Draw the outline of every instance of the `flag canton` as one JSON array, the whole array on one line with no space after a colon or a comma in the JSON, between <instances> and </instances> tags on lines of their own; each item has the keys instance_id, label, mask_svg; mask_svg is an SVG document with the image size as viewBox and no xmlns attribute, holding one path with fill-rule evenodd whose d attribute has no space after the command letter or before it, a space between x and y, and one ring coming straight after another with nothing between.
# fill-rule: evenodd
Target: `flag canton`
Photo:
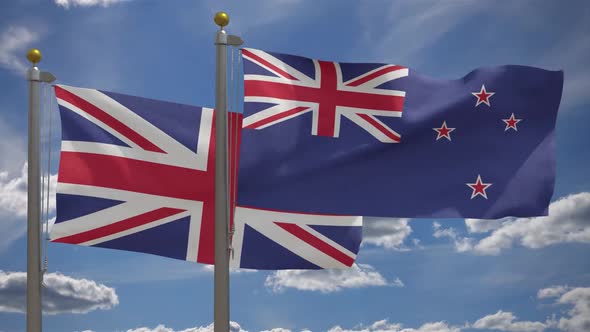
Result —
<instances>
[{"instance_id":1,"label":"flag canton","mask_svg":"<svg viewBox=\"0 0 590 332\"><path fill-rule=\"evenodd\" d=\"M386 143L398 143L401 137L395 128L395 122L390 125L383 119L398 118L402 115L405 91L391 89L391 82L407 76L408 69L401 66L381 64L343 64L335 62L322 61L249 49L243 49L245 82L245 111L244 128L260 130L307 115L311 115L311 120L307 120L307 127L312 135L336 138L340 136L343 119L350 121L377 140Z\"/></svg>"}]
</instances>

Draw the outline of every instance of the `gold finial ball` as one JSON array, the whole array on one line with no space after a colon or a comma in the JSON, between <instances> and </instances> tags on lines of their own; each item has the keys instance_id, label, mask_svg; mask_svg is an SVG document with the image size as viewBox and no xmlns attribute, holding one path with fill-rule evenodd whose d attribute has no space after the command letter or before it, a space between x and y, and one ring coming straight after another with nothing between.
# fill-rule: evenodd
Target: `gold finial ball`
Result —
<instances>
[{"instance_id":1,"label":"gold finial ball","mask_svg":"<svg viewBox=\"0 0 590 332\"><path fill-rule=\"evenodd\" d=\"M229 23L229 17L227 13L225 12L219 12L215 14L214 19L215 23L221 27L227 26Z\"/></svg>"},{"instance_id":2,"label":"gold finial ball","mask_svg":"<svg viewBox=\"0 0 590 332\"><path fill-rule=\"evenodd\" d=\"M27 58L31 63L36 64L40 62L42 58L42 56L41 52L37 49L33 48L28 51L26 57L27 55Z\"/></svg>"}]
</instances>

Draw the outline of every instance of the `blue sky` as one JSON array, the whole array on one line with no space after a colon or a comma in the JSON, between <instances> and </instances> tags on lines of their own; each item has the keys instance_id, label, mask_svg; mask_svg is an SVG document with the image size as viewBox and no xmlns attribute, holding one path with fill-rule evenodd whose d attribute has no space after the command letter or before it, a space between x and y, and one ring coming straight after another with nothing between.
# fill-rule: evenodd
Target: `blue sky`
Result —
<instances>
[{"instance_id":1,"label":"blue sky","mask_svg":"<svg viewBox=\"0 0 590 332\"><path fill-rule=\"evenodd\" d=\"M316 331L584 331L590 330L590 147L590 3L583 1L506 1L348 1L272 0L241 1L131 0L24 0L0 3L0 269L0 332L25 331L25 317L22 313L26 264L25 218L25 185L21 171L26 159L27 84L24 79L25 53L30 46L40 48L45 56L39 67L56 75L60 83L212 107L214 100L214 12L225 9L231 16L229 31L242 37L248 47L338 61L396 63L437 78L458 78L480 65L518 64L565 70L565 87L557 122L557 181L549 218L491 220L445 220L369 219L357 266L349 271L242 272L231 274L231 317L243 330ZM213 272L200 265L142 254L55 244L49 244L49 299L55 307L44 318L45 331L206 331L212 320ZM66 289L77 289L75 297L67 294Z\"/></svg>"}]
</instances>

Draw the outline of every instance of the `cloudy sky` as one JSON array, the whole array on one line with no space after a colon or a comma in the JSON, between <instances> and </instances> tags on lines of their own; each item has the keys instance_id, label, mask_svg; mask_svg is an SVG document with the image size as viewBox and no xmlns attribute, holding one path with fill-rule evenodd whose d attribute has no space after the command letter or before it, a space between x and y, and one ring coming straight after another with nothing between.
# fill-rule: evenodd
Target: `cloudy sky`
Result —
<instances>
[{"instance_id":1,"label":"cloudy sky","mask_svg":"<svg viewBox=\"0 0 590 332\"><path fill-rule=\"evenodd\" d=\"M26 49L38 46L45 55L40 67L55 74L61 83L212 107L214 99L214 55L212 14L221 9L231 13L230 33L241 35L249 47L343 62L376 62L401 64L436 78L457 79L478 66L517 64L565 70L565 87L557 123L557 182L549 217L494 220L367 219L358 264L349 270L329 271L234 272L231 278L231 315L233 331L535 331L590 331L590 314L590 138L590 2L530 0L508 1L276 0L227 1L183 0L25 0L0 2L0 332L25 331L26 209L26 131L27 85L24 79ZM45 277L44 326L46 331L136 331L140 332L211 331L213 282L211 269L195 264L142 254L56 244L48 245L48 271Z\"/></svg>"}]
</instances>

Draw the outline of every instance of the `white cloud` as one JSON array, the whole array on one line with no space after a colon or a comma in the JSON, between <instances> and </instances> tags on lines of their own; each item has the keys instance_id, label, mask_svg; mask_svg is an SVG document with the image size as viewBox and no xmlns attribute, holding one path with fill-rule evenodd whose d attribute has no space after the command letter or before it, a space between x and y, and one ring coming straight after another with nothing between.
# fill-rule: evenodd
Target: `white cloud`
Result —
<instances>
[{"instance_id":1,"label":"white cloud","mask_svg":"<svg viewBox=\"0 0 590 332\"><path fill-rule=\"evenodd\" d=\"M85 7L98 6L107 7L111 5L130 0L54 0L55 4L59 6L67 9L71 6L76 7Z\"/></svg>"},{"instance_id":2,"label":"white cloud","mask_svg":"<svg viewBox=\"0 0 590 332\"><path fill-rule=\"evenodd\" d=\"M18 177L10 178L7 172L0 172L0 215L5 213L19 217L26 217L27 213L27 165L25 164L21 170L21 172Z\"/></svg>"},{"instance_id":3,"label":"white cloud","mask_svg":"<svg viewBox=\"0 0 590 332\"><path fill-rule=\"evenodd\" d=\"M550 298L554 297L558 297L562 295L570 289L570 287L566 286L553 286L551 287L542 289L538 291L537 296L538 299Z\"/></svg>"},{"instance_id":4,"label":"white cloud","mask_svg":"<svg viewBox=\"0 0 590 332\"><path fill-rule=\"evenodd\" d=\"M437 222L433 222L433 227L434 231L433 236L436 238L448 238L452 240L454 244L455 248L458 252L463 252L467 251L472 250L473 246L472 239L465 237L461 237L454 228L450 227L451 228L443 228L441 224Z\"/></svg>"},{"instance_id":5,"label":"white cloud","mask_svg":"<svg viewBox=\"0 0 590 332\"><path fill-rule=\"evenodd\" d=\"M565 311L565 316L558 319L554 316L545 322L533 321L520 321L513 313L500 310L494 314L487 315L479 319L472 324L466 323L461 326L455 326L443 321L426 323L417 328L408 328L399 323L392 323L387 319L379 320L367 326L363 324L350 328L345 328L340 325L333 326L327 332L460 332L465 329L472 330L480 330L518 332L540 332L550 329L557 328L566 332L585 332L590 331L590 288L576 288L565 286L553 286L538 291L537 297L541 299L546 298L558 298L555 304L572 306L571 310ZM179 330L160 325L154 328L141 327L127 330L127 332L213 332L213 324L210 325ZM230 322L230 332L248 332L235 322ZM286 328L275 328L261 332L289 332L294 331ZM311 332L307 328L300 332Z\"/></svg>"},{"instance_id":6,"label":"white cloud","mask_svg":"<svg viewBox=\"0 0 590 332\"><path fill-rule=\"evenodd\" d=\"M565 197L550 204L548 217L519 218L504 221L501 226L495 230L488 236L480 240L473 248L477 252L483 254L499 254L501 250L509 248L518 243L528 248L539 248L559 243L571 243L575 242L590 243L590 192L583 192Z\"/></svg>"},{"instance_id":7,"label":"white cloud","mask_svg":"<svg viewBox=\"0 0 590 332\"><path fill-rule=\"evenodd\" d=\"M433 322L424 324L418 328L404 328L401 324L388 322L387 319L374 322L371 326L364 327L360 327L349 329L345 329L338 325L333 327L328 330L330 332L460 332L462 328L450 326L445 322ZM127 330L127 332L213 332L213 324L210 325L199 327L195 327L182 330L176 330L161 324L154 328L141 327ZM232 322L230 324L230 332L247 332L238 323ZM274 329L260 331L263 332L290 332L294 330L284 328L272 328ZM311 332L307 328L300 332Z\"/></svg>"},{"instance_id":8,"label":"white cloud","mask_svg":"<svg viewBox=\"0 0 590 332\"><path fill-rule=\"evenodd\" d=\"M164 325L159 325L153 329L145 327L136 328L127 330L127 332L213 332L213 324L207 325L209 326L194 327L182 330L177 330L169 328ZM242 329L238 323L234 322L230 322L230 332L249 332Z\"/></svg>"},{"instance_id":9,"label":"white cloud","mask_svg":"<svg viewBox=\"0 0 590 332\"><path fill-rule=\"evenodd\" d=\"M0 36L0 66L2 66L20 73L24 73L24 72L28 66L26 62L26 49L31 46L31 44L39 39L39 35L36 33L24 27L18 26L9 26Z\"/></svg>"},{"instance_id":10,"label":"white cloud","mask_svg":"<svg viewBox=\"0 0 590 332\"><path fill-rule=\"evenodd\" d=\"M268 276L265 281L265 286L269 288L274 292L282 292L289 288L308 291L318 291L324 293L336 292L346 288L358 288L374 286L388 286L403 287L403 282L397 278L394 282L389 282L377 271L372 266L364 264L354 264L350 269L305 270L285 270L277 271Z\"/></svg>"},{"instance_id":11,"label":"white cloud","mask_svg":"<svg viewBox=\"0 0 590 332\"><path fill-rule=\"evenodd\" d=\"M465 219L466 226L469 233L485 233L496 229L500 227L505 219Z\"/></svg>"},{"instance_id":12,"label":"white cloud","mask_svg":"<svg viewBox=\"0 0 590 332\"><path fill-rule=\"evenodd\" d=\"M554 316L545 322L523 321L517 321L517 317L512 312L505 312L501 310L494 314L488 315L478 320L469 327L477 329L482 329L517 332L540 332L550 328L556 328L562 331L569 332L583 332L590 331L590 287L583 288L581 287L576 288L562 285L558 285L538 290L537 299L557 298L555 304L568 306L572 306L570 310L565 311L563 316L558 319Z\"/></svg>"},{"instance_id":13,"label":"white cloud","mask_svg":"<svg viewBox=\"0 0 590 332\"><path fill-rule=\"evenodd\" d=\"M538 291L538 298L558 297L557 304L564 305L573 306L566 314L565 316L554 322L555 327L567 332L585 332L590 331L590 287L582 288L574 288L566 286L555 286Z\"/></svg>"},{"instance_id":14,"label":"white cloud","mask_svg":"<svg viewBox=\"0 0 590 332\"><path fill-rule=\"evenodd\" d=\"M417 329L411 328L404 328L400 323L391 323L386 319L377 321L369 326L362 326L350 329L343 328L340 326L335 326L330 329L329 332L460 332L462 328L450 326L445 322L432 322L424 324Z\"/></svg>"},{"instance_id":15,"label":"white cloud","mask_svg":"<svg viewBox=\"0 0 590 332\"><path fill-rule=\"evenodd\" d=\"M8 121L0 116L0 157L0 173L5 172L10 174L19 170L24 160L26 160L26 137L15 131L14 126ZM0 105L1 112L9 112L15 110L15 106L10 103L7 99L5 104Z\"/></svg>"},{"instance_id":16,"label":"white cloud","mask_svg":"<svg viewBox=\"0 0 590 332\"><path fill-rule=\"evenodd\" d=\"M10 178L8 172L0 172L0 234L2 234L2 240L0 243L0 251L6 248L16 240L22 237L26 232L26 219L27 184L26 168L23 168L19 177Z\"/></svg>"},{"instance_id":17,"label":"white cloud","mask_svg":"<svg viewBox=\"0 0 590 332\"><path fill-rule=\"evenodd\" d=\"M546 323L527 321L516 321L517 317L510 312L505 312L501 310L494 314L488 315L476 321L472 326L474 329L482 329L517 332L539 332L543 331L548 327Z\"/></svg>"},{"instance_id":18,"label":"white cloud","mask_svg":"<svg viewBox=\"0 0 590 332\"><path fill-rule=\"evenodd\" d=\"M77 279L66 276L60 273L49 273L44 276L43 301L43 311L47 314L74 313L87 313L99 309L107 310L119 304L118 297L114 289L87 279ZM26 272L6 272L0 271L0 312L15 312L24 313L26 305Z\"/></svg>"},{"instance_id":19,"label":"white cloud","mask_svg":"<svg viewBox=\"0 0 590 332\"><path fill-rule=\"evenodd\" d=\"M447 237L453 241L455 248L458 252L472 251L484 255L498 255L503 249L508 249L518 244L528 248L536 249L559 243L590 243L590 192L584 192L564 197L550 204L549 209L549 215L544 217L520 218L506 218L498 220L494 223L487 220L482 221L471 219L465 219L466 227L470 233L483 233L493 231L479 240L473 237L463 237L453 228L444 228L438 223L433 223L434 231L433 236L439 238Z\"/></svg>"},{"instance_id":20,"label":"white cloud","mask_svg":"<svg viewBox=\"0 0 590 332\"><path fill-rule=\"evenodd\" d=\"M433 323L427 323L423 325L416 329L410 328L406 328L399 331L400 332L460 332L462 328L458 327L450 326L445 322L435 322Z\"/></svg>"},{"instance_id":21,"label":"white cloud","mask_svg":"<svg viewBox=\"0 0 590 332\"><path fill-rule=\"evenodd\" d=\"M451 227L449 228L443 228L441 224L438 222L433 222L433 227L434 231L433 236L436 238L441 238L446 237L451 239L455 239L459 236L458 235L455 229Z\"/></svg>"},{"instance_id":22,"label":"white cloud","mask_svg":"<svg viewBox=\"0 0 590 332\"><path fill-rule=\"evenodd\" d=\"M408 224L411 219L401 218L364 218L363 223L363 244L370 244L383 247L387 249L404 250L408 250L403 246L405 239L411 234L412 229Z\"/></svg>"},{"instance_id":23,"label":"white cloud","mask_svg":"<svg viewBox=\"0 0 590 332\"><path fill-rule=\"evenodd\" d=\"M3 234L3 240L0 244L0 249L4 248L24 235L26 231L27 199L27 164L25 163L17 177L10 178L8 172L4 171L0 171L0 233ZM55 191L57 179L57 175L51 175L49 180L50 184L49 203L49 215L51 216L55 210Z\"/></svg>"}]
</instances>

